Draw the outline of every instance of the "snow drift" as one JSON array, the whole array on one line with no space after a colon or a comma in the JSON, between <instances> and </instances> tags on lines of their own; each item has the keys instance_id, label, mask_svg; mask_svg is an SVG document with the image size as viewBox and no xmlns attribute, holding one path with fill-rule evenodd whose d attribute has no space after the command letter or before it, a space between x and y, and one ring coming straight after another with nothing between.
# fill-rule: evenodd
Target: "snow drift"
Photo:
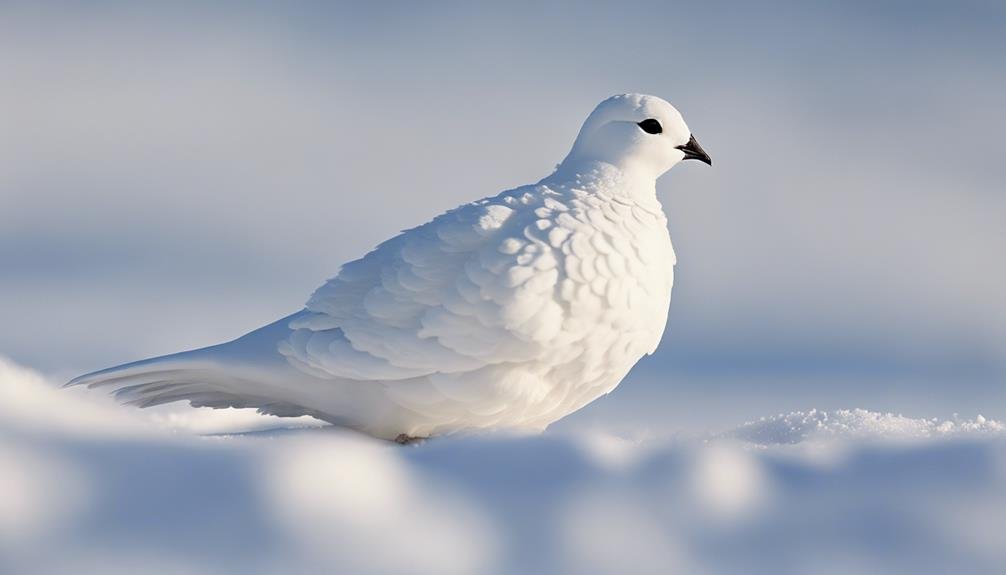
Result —
<instances>
[{"instance_id":1,"label":"snow drift","mask_svg":"<svg viewBox=\"0 0 1006 575\"><path fill-rule=\"evenodd\" d=\"M784 414L705 436L631 440L604 434L452 437L404 448L321 426L309 418L282 420L239 411L177 410L150 414L114 406L99 395L56 389L36 373L0 359L0 573L271 573L308 571L354 573L699 573L1002 572L1006 565L1006 533L1000 527L1006 508L1006 438L1003 424L983 418L931 420L857 410Z\"/></svg>"}]
</instances>

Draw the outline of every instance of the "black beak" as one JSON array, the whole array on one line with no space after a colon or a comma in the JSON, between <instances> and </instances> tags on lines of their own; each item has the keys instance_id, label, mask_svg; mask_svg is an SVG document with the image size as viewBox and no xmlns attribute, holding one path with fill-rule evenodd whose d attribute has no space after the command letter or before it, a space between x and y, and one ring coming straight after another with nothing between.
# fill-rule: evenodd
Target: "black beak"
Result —
<instances>
[{"instance_id":1,"label":"black beak","mask_svg":"<svg viewBox=\"0 0 1006 575\"><path fill-rule=\"evenodd\" d=\"M710 157L698 143L694 136L691 136L687 144L675 147L684 152L684 160L693 159L699 160L711 166L712 162Z\"/></svg>"}]
</instances>

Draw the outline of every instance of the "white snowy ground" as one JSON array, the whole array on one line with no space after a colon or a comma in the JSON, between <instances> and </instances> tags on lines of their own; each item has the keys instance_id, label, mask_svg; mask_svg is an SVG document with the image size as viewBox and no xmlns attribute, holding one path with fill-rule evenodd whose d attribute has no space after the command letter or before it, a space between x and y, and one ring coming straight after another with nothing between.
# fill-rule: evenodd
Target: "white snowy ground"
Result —
<instances>
[{"instance_id":1,"label":"white snowy ground","mask_svg":"<svg viewBox=\"0 0 1006 575\"><path fill-rule=\"evenodd\" d=\"M237 411L177 410L152 413L113 406L98 393L58 389L35 373L0 359L0 574L375 573L709 573L834 574L861 573L1006 573L1006 427L986 419L923 420L858 410L794 413L753 422L718 434L628 440L604 434L456 437L403 448L324 427L311 419L281 420Z\"/></svg>"}]
</instances>

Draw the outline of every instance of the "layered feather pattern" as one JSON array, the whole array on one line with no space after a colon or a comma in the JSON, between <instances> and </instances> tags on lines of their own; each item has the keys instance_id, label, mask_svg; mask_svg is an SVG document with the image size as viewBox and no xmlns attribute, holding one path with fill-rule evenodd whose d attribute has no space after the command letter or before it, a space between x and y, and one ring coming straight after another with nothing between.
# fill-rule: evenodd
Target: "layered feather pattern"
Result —
<instances>
[{"instance_id":1,"label":"layered feather pattern","mask_svg":"<svg viewBox=\"0 0 1006 575\"><path fill-rule=\"evenodd\" d=\"M292 334L278 347L291 363L317 377L380 382L394 401L413 411L480 421L482 427L502 423L541 427L613 388L640 356L655 350L664 327L673 276L674 256L661 207L651 195L648 202L624 193L616 172L595 171L570 182L545 181L460 207L389 240L364 257L344 266L338 275L315 292L306 306L307 312L291 322Z\"/></svg>"}]
</instances>

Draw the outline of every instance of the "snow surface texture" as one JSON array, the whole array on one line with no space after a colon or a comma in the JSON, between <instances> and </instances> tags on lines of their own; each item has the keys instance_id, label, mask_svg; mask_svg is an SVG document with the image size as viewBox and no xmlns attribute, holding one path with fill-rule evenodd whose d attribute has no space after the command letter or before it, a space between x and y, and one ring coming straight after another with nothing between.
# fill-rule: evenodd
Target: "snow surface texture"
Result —
<instances>
[{"instance_id":1,"label":"snow surface texture","mask_svg":"<svg viewBox=\"0 0 1006 575\"><path fill-rule=\"evenodd\" d=\"M194 410L152 413L120 408L98 394L56 389L40 375L0 359L0 572L15 574L78 573L392 573L896 573L1003 572L1006 567L1006 437L1003 424L982 418L936 421L855 410L782 414L711 436L634 441L603 434L451 437L403 447L320 426L310 418L287 420L240 411Z\"/></svg>"}]
</instances>

